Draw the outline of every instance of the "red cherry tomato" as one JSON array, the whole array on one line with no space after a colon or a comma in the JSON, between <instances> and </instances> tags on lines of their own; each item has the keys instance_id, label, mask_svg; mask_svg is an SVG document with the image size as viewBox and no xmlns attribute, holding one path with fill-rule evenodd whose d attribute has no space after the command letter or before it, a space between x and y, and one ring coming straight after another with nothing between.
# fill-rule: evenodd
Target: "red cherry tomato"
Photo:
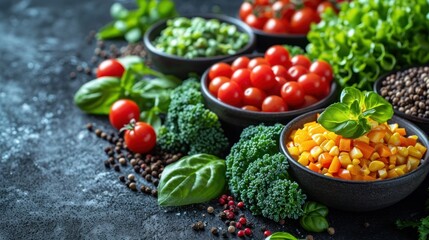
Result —
<instances>
[{"instance_id":1,"label":"red cherry tomato","mask_svg":"<svg viewBox=\"0 0 429 240\"><path fill-rule=\"evenodd\" d=\"M301 106L305 103L304 95L305 95L304 91L300 85L296 82L291 81L293 82L286 82L283 86L281 90L281 95L286 104L292 108L297 108Z\"/></svg>"},{"instance_id":2,"label":"red cherry tomato","mask_svg":"<svg viewBox=\"0 0 429 240\"><path fill-rule=\"evenodd\" d=\"M250 76L250 79L253 86L259 88L263 90L267 90L275 86L277 82L275 79L275 76L269 65L259 65L252 69Z\"/></svg>"},{"instance_id":3,"label":"red cherry tomato","mask_svg":"<svg viewBox=\"0 0 429 240\"><path fill-rule=\"evenodd\" d=\"M219 77L215 77L214 79L210 81L209 88L210 93L214 96L217 97L217 94L219 89L222 84L230 81L230 79L226 77L220 76Z\"/></svg>"},{"instance_id":4,"label":"red cherry tomato","mask_svg":"<svg viewBox=\"0 0 429 240\"><path fill-rule=\"evenodd\" d=\"M320 15L324 12L329 8L330 8L336 12L337 11L334 5L329 1L323 1L325 2L321 2L317 7L317 13Z\"/></svg>"},{"instance_id":5,"label":"red cherry tomato","mask_svg":"<svg viewBox=\"0 0 429 240\"><path fill-rule=\"evenodd\" d=\"M312 22L316 22L318 16L315 10L311 8L305 7L301 9L296 11L293 15L290 22L291 30L293 33L300 34L307 34L310 29L310 26Z\"/></svg>"},{"instance_id":6,"label":"red cherry tomato","mask_svg":"<svg viewBox=\"0 0 429 240\"><path fill-rule=\"evenodd\" d=\"M239 16L241 20L245 20L247 16L251 14L253 10L253 7L251 3L247 2L243 2L240 7L239 12Z\"/></svg>"},{"instance_id":7,"label":"red cherry tomato","mask_svg":"<svg viewBox=\"0 0 429 240\"><path fill-rule=\"evenodd\" d=\"M260 110L260 109L254 106L248 105L246 105L242 107L243 110L252 111L254 111L259 112Z\"/></svg>"},{"instance_id":8,"label":"red cherry tomato","mask_svg":"<svg viewBox=\"0 0 429 240\"><path fill-rule=\"evenodd\" d=\"M276 16L280 16L282 20L283 19L289 21L295 10L294 11L295 8L293 4L288 0L281 0L273 3L272 6L273 15Z\"/></svg>"},{"instance_id":9,"label":"red cherry tomato","mask_svg":"<svg viewBox=\"0 0 429 240\"><path fill-rule=\"evenodd\" d=\"M262 104L262 106L261 108L263 112L280 112L287 111L288 109L286 104L282 98L278 96L274 95L273 95L265 98Z\"/></svg>"},{"instance_id":10,"label":"red cherry tomato","mask_svg":"<svg viewBox=\"0 0 429 240\"><path fill-rule=\"evenodd\" d=\"M221 86L218 91L218 99L223 102L230 105L237 107L240 107L242 104L243 93L242 90L239 85L235 82L230 81L223 84Z\"/></svg>"},{"instance_id":11,"label":"red cherry tomato","mask_svg":"<svg viewBox=\"0 0 429 240\"><path fill-rule=\"evenodd\" d=\"M310 106L318 102L319 100L316 98L310 95L305 95L304 98L305 100L303 106L302 104L302 108Z\"/></svg>"},{"instance_id":12,"label":"red cherry tomato","mask_svg":"<svg viewBox=\"0 0 429 240\"><path fill-rule=\"evenodd\" d=\"M244 21L246 24L253 28L258 29L262 29L264 26L266 21L267 21L266 19L261 17L257 17L253 14L249 14Z\"/></svg>"},{"instance_id":13,"label":"red cherry tomato","mask_svg":"<svg viewBox=\"0 0 429 240\"><path fill-rule=\"evenodd\" d=\"M119 130L125 126L123 125L129 124L132 119L136 121L138 121L140 117L140 111L138 106L134 101L126 99L122 99L115 102L114 102L110 109L109 115L109 119L112 126L118 130Z\"/></svg>"},{"instance_id":14,"label":"red cherry tomato","mask_svg":"<svg viewBox=\"0 0 429 240\"><path fill-rule=\"evenodd\" d=\"M135 153L140 153L142 154L150 152L154 147L156 143L156 134L152 126L144 122L137 122L132 128L131 130L126 130L124 138L125 139L125 143L128 149Z\"/></svg>"},{"instance_id":15,"label":"red cherry tomato","mask_svg":"<svg viewBox=\"0 0 429 240\"><path fill-rule=\"evenodd\" d=\"M268 61L265 58L261 57L258 57L251 59L248 64L248 68L251 69L252 69L257 66L260 65L269 65Z\"/></svg>"},{"instance_id":16,"label":"red cherry tomato","mask_svg":"<svg viewBox=\"0 0 429 240\"><path fill-rule=\"evenodd\" d=\"M308 73L308 69L302 66L298 65L297 66L293 66L288 69L288 77L285 79L288 81L297 81L301 75Z\"/></svg>"},{"instance_id":17,"label":"red cherry tomato","mask_svg":"<svg viewBox=\"0 0 429 240\"><path fill-rule=\"evenodd\" d=\"M289 32L290 27L289 26L289 22L286 21L288 20L284 20L275 18L269 18L266 22L263 27L263 31L268 33L281 34L288 32Z\"/></svg>"},{"instance_id":18,"label":"red cherry tomato","mask_svg":"<svg viewBox=\"0 0 429 240\"><path fill-rule=\"evenodd\" d=\"M231 65L232 70L235 71L239 69L246 68L247 68L250 60L249 58L245 56L241 56L234 60Z\"/></svg>"},{"instance_id":19,"label":"red cherry tomato","mask_svg":"<svg viewBox=\"0 0 429 240\"><path fill-rule=\"evenodd\" d=\"M121 78L125 70L125 69L120 62L114 59L107 59L100 63L97 69L97 78L108 76Z\"/></svg>"},{"instance_id":20,"label":"red cherry tomato","mask_svg":"<svg viewBox=\"0 0 429 240\"><path fill-rule=\"evenodd\" d=\"M277 84L272 88L266 91L268 95L276 95L280 96L281 89L282 87L287 81L284 77L280 77L276 76L276 78Z\"/></svg>"},{"instance_id":21,"label":"red cherry tomato","mask_svg":"<svg viewBox=\"0 0 429 240\"><path fill-rule=\"evenodd\" d=\"M295 56L291 58L291 62L293 66L299 65L304 67L308 69L310 68L311 62L308 57L307 57L303 55L295 55Z\"/></svg>"},{"instance_id":22,"label":"red cherry tomato","mask_svg":"<svg viewBox=\"0 0 429 240\"><path fill-rule=\"evenodd\" d=\"M287 68L281 65L276 65L272 67L272 70L275 75L275 76L280 77L286 78L288 77Z\"/></svg>"},{"instance_id":23,"label":"red cherry tomato","mask_svg":"<svg viewBox=\"0 0 429 240\"><path fill-rule=\"evenodd\" d=\"M251 72L250 70L246 68L247 69L239 69L234 72L231 77L231 81L237 82L241 89L245 89L249 87L251 87L251 83L250 78Z\"/></svg>"},{"instance_id":24,"label":"red cherry tomato","mask_svg":"<svg viewBox=\"0 0 429 240\"><path fill-rule=\"evenodd\" d=\"M265 92L258 88L253 87L249 87L244 91L243 98L243 103L246 105L250 105L258 107L261 107L263 101L266 97L266 96Z\"/></svg>"},{"instance_id":25,"label":"red cherry tomato","mask_svg":"<svg viewBox=\"0 0 429 240\"><path fill-rule=\"evenodd\" d=\"M320 76L314 73L308 73L303 75L298 79L298 82L304 90L306 94L311 95L319 99L325 96L326 92L326 87L328 87L325 83L324 85Z\"/></svg>"},{"instance_id":26,"label":"red cherry tomato","mask_svg":"<svg viewBox=\"0 0 429 240\"><path fill-rule=\"evenodd\" d=\"M233 72L233 71L230 65L226 63L220 62L221 63L217 63L212 66L209 71L209 80L211 80L215 78L215 77L222 76L230 78Z\"/></svg>"},{"instance_id":27,"label":"red cherry tomato","mask_svg":"<svg viewBox=\"0 0 429 240\"><path fill-rule=\"evenodd\" d=\"M322 77L324 77L327 81L329 83L332 81L333 77L333 71L331 65L325 61L321 60L318 60L314 62L310 65L309 72L315 73Z\"/></svg>"},{"instance_id":28,"label":"red cherry tomato","mask_svg":"<svg viewBox=\"0 0 429 240\"><path fill-rule=\"evenodd\" d=\"M304 5L304 6L314 9L316 9L322 0L305 0L303 1Z\"/></svg>"},{"instance_id":29,"label":"red cherry tomato","mask_svg":"<svg viewBox=\"0 0 429 240\"><path fill-rule=\"evenodd\" d=\"M267 49L264 55L265 58L268 63L273 66L275 65L279 65L286 66L284 67L290 66L290 61L289 57L290 57L288 50L282 46L278 45L274 45Z\"/></svg>"}]
</instances>

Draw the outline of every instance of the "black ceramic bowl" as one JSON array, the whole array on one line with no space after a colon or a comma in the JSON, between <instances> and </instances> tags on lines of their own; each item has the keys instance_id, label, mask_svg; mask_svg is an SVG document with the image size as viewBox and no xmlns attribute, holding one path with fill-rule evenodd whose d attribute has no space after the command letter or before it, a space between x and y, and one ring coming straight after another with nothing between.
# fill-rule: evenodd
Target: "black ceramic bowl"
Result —
<instances>
[{"instance_id":1,"label":"black ceramic bowl","mask_svg":"<svg viewBox=\"0 0 429 240\"><path fill-rule=\"evenodd\" d=\"M188 18L197 17L201 17L205 19L217 19L220 21L236 26L238 30L249 35L249 42L239 51L233 55L228 55L209 57L189 59L165 53L157 49L152 43L160 34L161 31L166 28L166 24L167 20L163 20L155 24L146 31L144 37L143 41L148 53L149 58L158 70L166 74L174 75L180 78L187 78L189 73L194 73L201 74L209 67L215 63L227 58L253 52L255 45L255 37L250 27L249 27L244 23L237 19L225 15L207 14L202 14L200 15L189 15L183 16Z\"/></svg>"},{"instance_id":2,"label":"black ceramic bowl","mask_svg":"<svg viewBox=\"0 0 429 240\"><path fill-rule=\"evenodd\" d=\"M421 165L413 171L397 178L375 181L351 181L328 177L312 171L298 163L289 153L285 145L288 138L292 131L302 127L305 123L316 120L316 114L324 111L319 109L305 114L288 123L283 130L280 137L280 141L281 151L286 155L290 165L290 172L293 177L299 184L306 194L313 199L333 208L349 211L369 211L384 208L393 205L406 197L410 194L423 182L429 171L429 154L427 151L422 159ZM394 115L390 121L400 124L400 126L405 127L409 135L415 134L419 137L419 141L425 146L429 146L429 142L428 138L424 132L414 124L404 119Z\"/></svg>"},{"instance_id":3,"label":"black ceramic bowl","mask_svg":"<svg viewBox=\"0 0 429 240\"><path fill-rule=\"evenodd\" d=\"M281 123L285 124L296 117L315 109L326 107L337 99L338 89L336 82L332 81L330 94L323 99L314 104L304 108L282 112L274 113L249 111L229 105L220 101L209 92L208 86L209 82L208 76L209 68L204 73L201 79L202 94L209 109L218 115L220 119L228 129L238 132L248 126L263 123L270 125L277 123ZM250 55L244 55L250 58L263 56L259 54L252 54ZM227 63L232 63L235 58L231 58L223 61Z\"/></svg>"},{"instance_id":4,"label":"black ceramic bowl","mask_svg":"<svg viewBox=\"0 0 429 240\"><path fill-rule=\"evenodd\" d=\"M259 52L264 52L270 47L274 45L285 45L283 44L291 45L295 45L300 47L304 49L309 42L308 41L306 35L300 34L277 34L267 33L263 31L256 29L252 29L256 37L256 50Z\"/></svg>"},{"instance_id":5,"label":"black ceramic bowl","mask_svg":"<svg viewBox=\"0 0 429 240\"><path fill-rule=\"evenodd\" d=\"M429 118L423 118L406 114L396 109L394 109L395 114L412 122L418 126L427 134L429 134ZM383 81L388 77L397 73L405 70L408 69L408 68L404 69L403 69L390 72L380 77L374 84L374 91L379 94L381 95L381 89Z\"/></svg>"}]
</instances>

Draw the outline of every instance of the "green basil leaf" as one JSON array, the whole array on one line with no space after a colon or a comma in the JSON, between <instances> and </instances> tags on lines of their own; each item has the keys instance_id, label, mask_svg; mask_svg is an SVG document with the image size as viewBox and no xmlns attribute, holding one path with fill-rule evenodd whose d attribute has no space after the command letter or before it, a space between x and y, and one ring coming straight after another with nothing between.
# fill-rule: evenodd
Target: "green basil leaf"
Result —
<instances>
[{"instance_id":1,"label":"green basil leaf","mask_svg":"<svg viewBox=\"0 0 429 240\"><path fill-rule=\"evenodd\" d=\"M118 3L113 3L110 9L110 12L111 16L115 19L123 19L127 17L128 15L128 11L122 4Z\"/></svg>"},{"instance_id":2,"label":"green basil leaf","mask_svg":"<svg viewBox=\"0 0 429 240\"><path fill-rule=\"evenodd\" d=\"M75 93L74 100L75 104L82 110L87 113L96 114L108 114L110 110L111 105L116 101L124 97L122 92L120 79L112 77L102 77L88 82L81 86L79 90Z\"/></svg>"},{"instance_id":3,"label":"green basil leaf","mask_svg":"<svg viewBox=\"0 0 429 240\"><path fill-rule=\"evenodd\" d=\"M316 202L310 201L305 203L304 208L304 214L300 219L300 224L305 230L313 232L321 232L325 230L329 227L329 224L326 218L328 214L328 209L326 206Z\"/></svg>"},{"instance_id":4,"label":"green basil leaf","mask_svg":"<svg viewBox=\"0 0 429 240\"><path fill-rule=\"evenodd\" d=\"M130 29L124 36L127 41L133 43L140 41L142 37L142 32L139 28L135 27L135 28Z\"/></svg>"},{"instance_id":5,"label":"green basil leaf","mask_svg":"<svg viewBox=\"0 0 429 240\"><path fill-rule=\"evenodd\" d=\"M132 70L128 69L123 74L121 78L121 89L122 87L125 91L130 92L137 79L136 80L136 75L134 74Z\"/></svg>"},{"instance_id":6,"label":"green basil leaf","mask_svg":"<svg viewBox=\"0 0 429 240\"><path fill-rule=\"evenodd\" d=\"M101 28L97 34L97 38L100 39L107 39L118 38L122 36L123 36L123 32L116 28L113 23L111 23Z\"/></svg>"},{"instance_id":7,"label":"green basil leaf","mask_svg":"<svg viewBox=\"0 0 429 240\"><path fill-rule=\"evenodd\" d=\"M379 123L387 122L386 121L392 118L394 112L393 109L392 105L386 100L375 92L366 92L365 94L365 98L364 102L365 108L364 113L363 111L364 116L367 116L376 121Z\"/></svg>"},{"instance_id":8,"label":"green basil leaf","mask_svg":"<svg viewBox=\"0 0 429 240\"><path fill-rule=\"evenodd\" d=\"M269 236L270 237L265 238L265 240L299 240L291 234L287 232L276 232Z\"/></svg>"},{"instance_id":9,"label":"green basil leaf","mask_svg":"<svg viewBox=\"0 0 429 240\"><path fill-rule=\"evenodd\" d=\"M350 106L350 110L353 115L356 116L360 115L361 113L361 109L358 101L356 99Z\"/></svg>"},{"instance_id":10,"label":"green basil leaf","mask_svg":"<svg viewBox=\"0 0 429 240\"><path fill-rule=\"evenodd\" d=\"M178 206L204 202L208 201L218 196L224 191L226 180L225 174L226 168L224 160L212 155L206 154L195 154L197 155L187 156L176 162L165 167L158 188L158 204L162 206Z\"/></svg>"},{"instance_id":11,"label":"green basil leaf","mask_svg":"<svg viewBox=\"0 0 429 240\"><path fill-rule=\"evenodd\" d=\"M139 64L144 63L142 58L137 56L131 55L123 57L122 57L115 59L120 62L122 66L126 69L129 69L132 65L137 64Z\"/></svg>"},{"instance_id":12,"label":"green basil leaf","mask_svg":"<svg viewBox=\"0 0 429 240\"><path fill-rule=\"evenodd\" d=\"M159 114L160 112L158 107L153 107L153 108L147 111L145 111L141 112L140 117L140 121L146 122L152 126L156 132L157 135L160 127L161 127L162 123L161 124L161 119L159 116Z\"/></svg>"},{"instance_id":13,"label":"green basil leaf","mask_svg":"<svg viewBox=\"0 0 429 240\"><path fill-rule=\"evenodd\" d=\"M357 99L361 109L363 107L364 97L364 96L361 91L353 87L347 87L343 89L340 96L340 102L346 104L347 106L351 106Z\"/></svg>"}]
</instances>

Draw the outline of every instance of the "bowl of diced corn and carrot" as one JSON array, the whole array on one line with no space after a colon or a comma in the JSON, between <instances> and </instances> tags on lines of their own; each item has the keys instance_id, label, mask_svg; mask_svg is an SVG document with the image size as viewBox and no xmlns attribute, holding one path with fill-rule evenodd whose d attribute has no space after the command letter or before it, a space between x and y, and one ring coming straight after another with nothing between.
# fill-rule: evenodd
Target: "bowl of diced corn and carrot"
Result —
<instances>
[{"instance_id":1,"label":"bowl of diced corn and carrot","mask_svg":"<svg viewBox=\"0 0 429 240\"><path fill-rule=\"evenodd\" d=\"M289 122L285 127L280 138L281 151L286 155L289 161L291 173L306 193L312 198L334 208L350 211L370 211L390 206L398 202L410 194L423 182L429 171L429 166L427 148L429 141L425 133L414 124L395 115L387 123L370 122L371 128L367 133L357 138L347 138L325 129L317 120L319 115L323 110L317 110L307 113Z\"/></svg>"}]
</instances>

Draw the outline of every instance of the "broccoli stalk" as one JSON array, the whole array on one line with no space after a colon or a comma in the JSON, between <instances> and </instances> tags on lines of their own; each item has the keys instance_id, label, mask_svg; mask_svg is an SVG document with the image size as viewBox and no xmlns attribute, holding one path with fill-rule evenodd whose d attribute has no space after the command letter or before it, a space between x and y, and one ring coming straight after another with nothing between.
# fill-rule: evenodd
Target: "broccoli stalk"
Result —
<instances>
[{"instance_id":1,"label":"broccoli stalk","mask_svg":"<svg viewBox=\"0 0 429 240\"><path fill-rule=\"evenodd\" d=\"M222 156L228 147L228 141L222 129L217 115L204 107L203 98L200 90L200 84L192 78L184 81L182 85L173 90L171 96L171 102L169 106L165 123L160 129L157 138L157 142L161 149L173 152L181 152L190 155L201 153L205 153L220 156Z\"/></svg>"},{"instance_id":2,"label":"broccoli stalk","mask_svg":"<svg viewBox=\"0 0 429 240\"><path fill-rule=\"evenodd\" d=\"M296 219L303 215L303 207L306 197L302 192L297 183L291 180L287 171L289 167L286 157L279 152L278 139L283 126L280 123L273 126L267 126L261 125L255 126L251 126L243 130L239 141L231 148L231 152L226 158L227 170L226 174L231 192L238 198L244 201L253 214L260 215L278 221L281 219L288 218Z\"/></svg>"}]
</instances>

